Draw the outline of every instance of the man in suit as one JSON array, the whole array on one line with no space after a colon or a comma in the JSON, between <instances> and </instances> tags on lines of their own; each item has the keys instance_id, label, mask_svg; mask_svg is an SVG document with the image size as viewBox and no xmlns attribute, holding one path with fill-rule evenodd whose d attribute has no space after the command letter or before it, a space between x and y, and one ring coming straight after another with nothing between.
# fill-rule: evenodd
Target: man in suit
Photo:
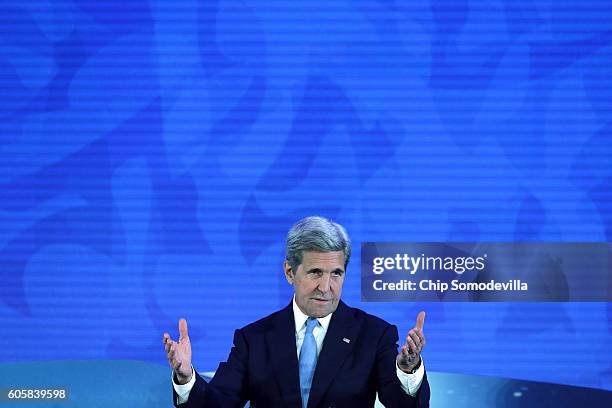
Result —
<instances>
[{"instance_id":1,"label":"man in suit","mask_svg":"<svg viewBox=\"0 0 612 408\"><path fill-rule=\"evenodd\" d=\"M173 370L173 394L175 406L183 408L243 407L248 400L253 407L321 408L326 407L348 408L373 407L376 395L387 408L402 407L429 407L429 387L420 354L425 342L423 331L424 312L419 313L415 327L409 331L401 351L397 352L397 328L378 318L344 304L340 299L345 273L351 254L351 243L343 226L322 217L307 217L294 225L288 233L284 266L285 277L294 289L294 298L288 306L235 332L234 345L226 362L220 364L213 379L208 384L197 374L191 365L191 349L186 320L179 320L179 341L174 341L164 332L163 341L169 363Z\"/></svg>"}]
</instances>

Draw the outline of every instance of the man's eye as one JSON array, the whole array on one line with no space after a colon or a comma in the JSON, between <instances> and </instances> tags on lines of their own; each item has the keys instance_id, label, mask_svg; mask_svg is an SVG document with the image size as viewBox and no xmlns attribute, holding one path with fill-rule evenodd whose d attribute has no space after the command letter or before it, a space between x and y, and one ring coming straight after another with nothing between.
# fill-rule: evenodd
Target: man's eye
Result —
<instances>
[{"instance_id":1,"label":"man's eye","mask_svg":"<svg viewBox=\"0 0 612 408\"><path fill-rule=\"evenodd\" d=\"M332 273L336 276L340 276L344 273L341 271L335 271Z\"/></svg>"}]
</instances>

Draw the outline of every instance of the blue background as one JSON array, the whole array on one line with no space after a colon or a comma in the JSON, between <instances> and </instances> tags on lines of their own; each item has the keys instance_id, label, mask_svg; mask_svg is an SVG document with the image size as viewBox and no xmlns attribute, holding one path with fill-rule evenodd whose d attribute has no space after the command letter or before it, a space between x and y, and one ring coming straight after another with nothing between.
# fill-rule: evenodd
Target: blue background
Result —
<instances>
[{"instance_id":1,"label":"blue background","mask_svg":"<svg viewBox=\"0 0 612 408\"><path fill-rule=\"evenodd\" d=\"M71 1L1 2L0 11L0 360L5 363L53 360L135 360L166 365L161 339L164 330L177 334L178 317L188 318L196 368L212 371L228 354L234 329L288 304L292 292L282 274L284 237L291 224L305 215L322 214L347 226L356 250L344 284L343 300L398 325L401 338L422 308L427 311L425 364L428 370L542 381L612 390L612 310L610 303L470 304L360 303L359 244L364 241L612 241L612 5L598 1L296 1Z\"/></svg>"}]
</instances>

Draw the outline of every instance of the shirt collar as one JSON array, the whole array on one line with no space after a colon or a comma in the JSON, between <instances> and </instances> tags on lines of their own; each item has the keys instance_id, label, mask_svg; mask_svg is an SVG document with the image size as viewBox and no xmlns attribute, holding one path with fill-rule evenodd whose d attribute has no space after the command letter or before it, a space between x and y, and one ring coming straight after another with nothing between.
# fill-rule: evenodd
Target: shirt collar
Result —
<instances>
[{"instance_id":1,"label":"shirt collar","mask_svg":"<svg viewBox=\"0 0 612 408\"><path fill-rule=\"evenodd\" d=\"M295 295L294 295L292 304L295 324L296 333L299 332L304 325L309 316L303 313L296 303L295 299ZM321 318L316 318L326 333L333 313L331 313L326 316Z\"/></svg>"}]
</instances>

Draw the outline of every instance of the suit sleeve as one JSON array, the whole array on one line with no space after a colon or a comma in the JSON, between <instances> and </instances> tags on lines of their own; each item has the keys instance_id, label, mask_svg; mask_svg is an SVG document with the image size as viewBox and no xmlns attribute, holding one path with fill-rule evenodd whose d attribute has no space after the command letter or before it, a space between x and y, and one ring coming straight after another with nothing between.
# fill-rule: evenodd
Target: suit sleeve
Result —
<instances>
[{"instance_id":1,"label":"suit sleeve","mask_svg":"<svg viewBox=\"0 0 612 408\"><path fill-rule=\"evenodd\" d=\"M246 392L248 379L247 377L248 369L248 344L241 330L236 330L234 334L233 346L227 361L220 363L218 368L212 380L208 383L204 380L196 373L196 380L194 385L189 394L188 400L182 404L177 404L177 395L173 388L173 397L174 405L178 408L243 408L249 397Z\"/></svg>"},{"instance_id":2,"label":"suit sleeve","mask_svg":"<svg viewBox=\"0 0 612 408\"><path fill-rule=\"evenodd\" d=\"M378 343L376 368L377 372L377 389L380 401L388 408L402 407L411 408L429 408L430 390L426 373L415 397L411 396L404 391L398 378L396 372L396 357L398 353L398 335L397 328L393 325L389 325L385 330Z\"/></svg>"}]
</instances>

